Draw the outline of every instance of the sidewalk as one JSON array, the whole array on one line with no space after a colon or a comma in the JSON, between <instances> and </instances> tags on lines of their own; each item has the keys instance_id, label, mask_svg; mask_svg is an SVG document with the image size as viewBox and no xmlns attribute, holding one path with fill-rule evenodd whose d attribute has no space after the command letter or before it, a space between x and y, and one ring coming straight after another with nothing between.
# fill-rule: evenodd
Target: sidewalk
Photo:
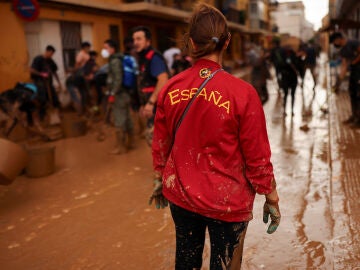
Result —
<instances>
[{"instance_id":1,"label":"sidewalk","mask_svg":"<svg viewBox=\"0 0 360 270\"><path fill-rule=\"evenodd\" d=\"M337 95L331 94L329 100L329 114L330 149L331 159L330 157L331 174L331 205L332 216L334 224L334 239L333 243L334 261L334 269L339 269L339 266L348 266L348 269L357 269L353 262L360 262L360 238L359 234L360 226L360 129L352 129L342 123L346 119L350 116L350 103L347 91L341 91Z\"/></svg>"}]
</instances>

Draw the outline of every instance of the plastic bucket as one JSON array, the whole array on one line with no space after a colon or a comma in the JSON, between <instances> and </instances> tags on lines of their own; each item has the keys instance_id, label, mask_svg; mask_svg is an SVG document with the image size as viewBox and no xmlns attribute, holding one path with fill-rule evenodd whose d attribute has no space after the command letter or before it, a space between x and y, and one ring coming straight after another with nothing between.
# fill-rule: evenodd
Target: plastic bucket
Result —
<instances>
[{"instance_id":1,"label":"plastic bucket","mask_svg":"<svg viewBox=\"0 0 360 270\"><path fill-rule=\"evenodd\" d=\"M42 146L40 147L28 148L29 161L26 167L26 175L33 178L46 176L51 174L54 173L55 169L55 146Z\"/></svg>"},{"instance_id":2,"label":"plastic bucket","mask_svg":"<svg viewBox=\"0 0 360 270\"><path fill-rule=\"evenodd\" d=\"M19 145L8 140L0 139L0 185L8 185L12 183L19 174L25 167L28 161L28 156L25 150Z\"/></svg>"}]
</instances>

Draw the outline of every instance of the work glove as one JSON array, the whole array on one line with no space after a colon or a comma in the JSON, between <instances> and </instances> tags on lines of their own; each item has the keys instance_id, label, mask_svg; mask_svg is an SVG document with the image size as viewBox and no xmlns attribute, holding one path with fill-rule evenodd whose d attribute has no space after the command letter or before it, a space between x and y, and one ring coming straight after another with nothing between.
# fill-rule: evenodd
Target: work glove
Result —
<instances>
[{"instance_id":1,"label":"work glove","mask_svg":"<svg viewBox=\"0 0 360 270\"><path fill-rule=\"evenodd\" d=\"M155 207L158 209L162 208L162 209L168 206L168 202L166 198L163 196L162 191L162 184L161 179L155 179L154 181L154 185L153 192L149 200L149 205L151 205L154 199L155 201Z\"/></svg>"},{"instance_id":2,"label":"work glove","mask_svg":"<svg viewBox=\"0 0 360 270\"><path fill-rule=\"evenodd\" d=\"M274 201L267 198L266 199L263 209L263 221L266 225L268 222L269 217L270 215L271 222L267 230L267 233L270 234L274 233L279 225L280 223L281 216L278 203L278 200Z\"/></svg>"},{"instance_id":3,"label":"work glove","mask_svg":"<svg viewBox=\"0 0 360 270\"><path fill-rule=\"evenodd\" d=\"M108 96L108 102L109 104L113 104L115 101L115 96L111 94Z\"/></svg>"}]
</instances>

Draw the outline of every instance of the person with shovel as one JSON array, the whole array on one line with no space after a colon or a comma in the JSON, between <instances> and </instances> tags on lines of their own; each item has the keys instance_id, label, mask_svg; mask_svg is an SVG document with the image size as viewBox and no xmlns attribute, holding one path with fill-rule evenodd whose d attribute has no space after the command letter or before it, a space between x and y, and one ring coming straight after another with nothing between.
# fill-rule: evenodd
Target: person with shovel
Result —
<instances>
[{"instance_id":1,"label":"person with shovel","mask_svg":"<svg viewBox=\"0 0 360 270\"><path fill-rule=\"evenodd\" d=\"M255 194L264 195L263 220L265 224L271 221L266 233L274 233L279 225L281 216L278 203L279 199L270 158L271 154L267 133L264 113L260 99L254 87L224 71L221 67L222 57L230 42L231 37L226 19L220 11L210 5L199 3L189 21L189 27L185 42L195 62L192 67L171 78L161 90L158 97L152 148L154 173L154 188L149 203L154 201L157 208L164 208L169 200L171 213L175 224L176 238L176 247L175 270L201 269L206 229L209 231L211 250L209 270L220 270L224 269L239 270L241 266L244 240L248 223L253 217L252 213Z\"/></svg>"},{"instance_id":2,"label":"person with shovel","mask_svg":"<svg viewBox=\"0 0 360 270\"><path fill-rule=\"evenodd\" d=\"M53 85L53 77L55 78L58 84L60 89L63 89L62 85L59 79L57 72L58 68L55 62L52 58L56 50L52 45L48 45L45 50L44 54L34 57L30 70L31 77L38 90L38 98L40 105L39 114L40 120L44 120L46 113L47 105L50 105L51 109L50 114L50 124L60 124L60 119L59 115L60 103L56 91Z\"/></svg>"}]
</instances>

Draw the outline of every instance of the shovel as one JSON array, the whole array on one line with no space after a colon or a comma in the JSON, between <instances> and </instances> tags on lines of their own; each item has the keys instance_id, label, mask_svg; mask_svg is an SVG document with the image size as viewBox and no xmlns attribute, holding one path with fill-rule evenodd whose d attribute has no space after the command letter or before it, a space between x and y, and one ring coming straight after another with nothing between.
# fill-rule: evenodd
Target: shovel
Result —
<instances>
[{"instance_id":1,"label":"shovel","mask_svg":"<svg viewBox=\"0 0 360 270\"><path fill-rule=\"evenodd\" d=\"M53 98L52 93L50 87L50 80L46 80L45 82L47 89L47 91L50 103L49 118L49 124L52 125L56 125L61 123L61 121L58 110L53 106Z\"/></svg>"}]
</instances>

